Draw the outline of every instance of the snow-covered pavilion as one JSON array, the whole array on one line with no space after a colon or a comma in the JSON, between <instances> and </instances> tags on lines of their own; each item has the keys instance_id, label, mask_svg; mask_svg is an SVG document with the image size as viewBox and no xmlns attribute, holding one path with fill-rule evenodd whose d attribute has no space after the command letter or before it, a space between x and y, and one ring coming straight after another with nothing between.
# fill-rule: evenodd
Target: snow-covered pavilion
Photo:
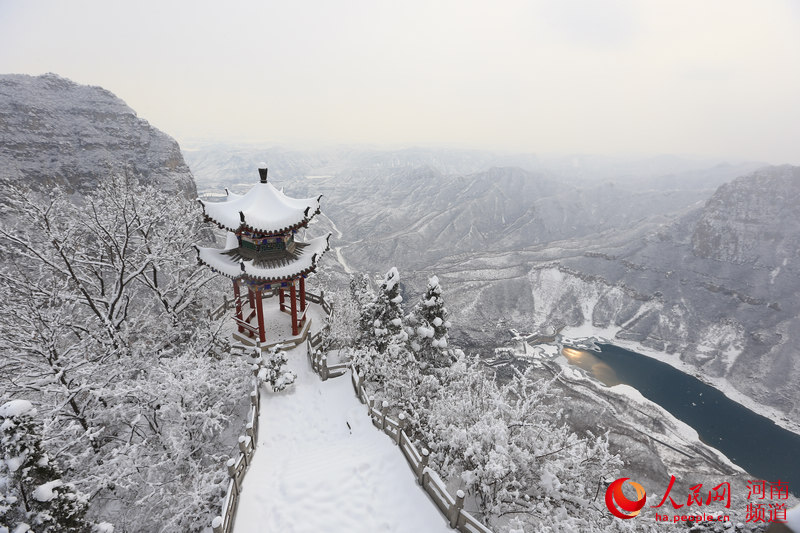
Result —
<instances>
[{"instance_id":1,"label":"snow-covered pavilion","mask_svg":"<svg viewBox=\"0 0 800 533\"><path fill-rule=\"evenodd\" d=\"M225 201L211 203L198 199L207 220L228 231L225 248L196 247L199 262L232 279L234 296L237 331L234 336L243 341L259 340L262 346L267 342L263 299L278 295L280 311L290 314L292 336L302 335L308 328L305 279L314 272L321 257L329 248L330 234L304 242L298 240L300 228L306 228L313 217L320 212L320 197L297 199L288 197L267 181L267 167L259 168L260 180L244 196L228 192ZM247 291L246 303L242 297L243 288Z\"/></svg>"}]
</instances>

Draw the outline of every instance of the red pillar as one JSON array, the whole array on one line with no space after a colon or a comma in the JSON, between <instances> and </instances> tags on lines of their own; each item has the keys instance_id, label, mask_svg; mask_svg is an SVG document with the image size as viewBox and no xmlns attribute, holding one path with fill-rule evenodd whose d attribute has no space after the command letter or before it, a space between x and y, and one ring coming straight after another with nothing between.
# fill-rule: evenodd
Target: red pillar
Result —
<instances>
[{"instance_id":1,"label":"red pillar","mask_svg":"<svg viewBox=\"0 0 800 533\"><path fill-rule=\"evenodd\" d=\"M280 310L283 311L285 310L285 296L284 289L280 287L279 292L279 296Z\"/></svg>"},{"instance_id":2,"label":"red pillar","mask_svg":"<svg viewBox=\"0 0 800 533\"><path fill-rule=\"evenodd\" d=\"M248 299L251 310L255 308L254 297L253 291L248 286Z\"/></svg>"},{"instance_id":3,"label":"red pillar","mask_svg":"<svg viewBox=\"0 0 800 533\"><path fill-rule=\"evenodd\" d=\"M297 298L295 284L293 280L290 286L290 299L291 307L292 329L292 335L294 336L298 335L297 312Z\"/></svg>"},{"instance_id":4,"label":"red pillar","mask_svg":"<svg viewBox=\"0 0 800 533\"><path fill-rule=\"evenodd\" d=\"M260 291L255 291L256 307L259 335L260 342L263 343L265 342L265 335L264 318L261 293Z\"/></svg>"},{"instance_id":5,"label":"red pillar","mask_svg":"<svg viewBox=\"0 0 800 533\"><path fill-rule=\"evenodd\" d=\"M239 286L237 280L234 280L233 283L234 294L235 310L235 316L238 321L243 321L242 310L242 305ZM240 322L237 322L238 329L239 333L243 333L244 329Z\"/></svg>"},{"instance_id":6,"label":"red pillar","mask_svg":"<svg viewBox=\"0 0 800 533\"><path fill-rule=\"evenodd\" d=\"M300 312L304 311L306 308L306 301L305 282L305 278L301 277L299 281L300 287Z\"/></svg>"}]
</instances>

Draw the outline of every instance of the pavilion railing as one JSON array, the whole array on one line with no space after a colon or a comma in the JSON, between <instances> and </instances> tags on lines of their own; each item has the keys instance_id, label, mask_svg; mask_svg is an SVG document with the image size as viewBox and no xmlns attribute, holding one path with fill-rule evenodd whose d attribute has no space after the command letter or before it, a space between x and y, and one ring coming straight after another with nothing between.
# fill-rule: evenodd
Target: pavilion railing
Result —
<instances>
[{"instance_id":1,"label":"pavilion railing","mask_svg":"<svg viewBox=\"0 0 800 533\"><path fill-rule=\"evenodd\" d=\"M223 303L219 306L213 310L207 311L208 318L212 320L216 320L220 318L225 315L230 306L233 302L233 299L229 300L226 294L223 298Z\"/></svg>"},{"instance_id":2,"label":"pavilion railing","mask_svg":"<svg viewBox=\"0 0 800 533\"><path fill-rule=\"evenodd\" d=\"M450 527L456 529L462 533L493 533L468 512L463 509L465 495L463 491L458 490L454 499L448 491L445 484L434 470L428 466L429 454L427 449L418 450L405 431L407 422L402 412L396 421L387 415L389 408L389 403L385 400L378 405L373 397L368 395L363 385L363 380L353 367L351 374L351 381L356 395L361 402L367 405L368 413L374 426L388 435L401 450L408 463L415 475L417 481L428 494L448 520Z\"/></svg>"},{"instance_id":3,"label":"pavilion railing","mask_svg":"<svg viewBox=\"0 0 800 533\"><path fill-rule=\"evenodd\" d=\"M318 374L323 381L332 378L344 375L349 367L349 363L340 363L329 365L327 360L327 356L319 349L330 326L326 324L321 330L307 338L307 353L310 364L314 372ZM306 300L319 304L330 320L333 315L333 308L324 298L324 292L320 290L320 295L309 293L306 294Z\"/></svg>"},{"instance_id":4,"label":"pavilion railing","mask_svg":"<svg viewBox=\"0 0 800 533\"><path fill-rule=\"evenodd\" d=\"M326 315L330 316L332 314L333 310L332 306L324 299L324 291L321 290L319 295L310 292L306 292L306 300L320 305ZM228 311L234 302L234 298L229 299L227 295L223 295L223 302L216 308L207 312L208 317L211 319L219 319ZM243 304L246 302L246 299L240 298Z\"/></svg>"}]
</instances>

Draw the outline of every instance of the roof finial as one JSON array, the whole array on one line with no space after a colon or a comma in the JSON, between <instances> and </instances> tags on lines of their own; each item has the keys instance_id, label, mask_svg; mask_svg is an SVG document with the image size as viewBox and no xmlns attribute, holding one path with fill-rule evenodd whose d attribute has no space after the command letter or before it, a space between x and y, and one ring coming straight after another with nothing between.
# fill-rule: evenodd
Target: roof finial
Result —
<instances>
[{"instance_id":1,"label":"roof finial","mask_svg":"<svg viewBox=\"0 0 800 533\"><path fill-rule=\"evenodd\" d=\"M268 169L265 163L261 162L258 169L260 176L260 182L263 183L267 183L267 177Z\"/></svg>"}]
</instances>

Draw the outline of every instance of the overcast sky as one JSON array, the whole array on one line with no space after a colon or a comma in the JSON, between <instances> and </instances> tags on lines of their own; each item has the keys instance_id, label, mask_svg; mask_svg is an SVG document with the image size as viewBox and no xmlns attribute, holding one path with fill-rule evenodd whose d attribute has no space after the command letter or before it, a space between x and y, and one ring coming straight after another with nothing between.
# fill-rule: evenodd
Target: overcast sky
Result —
<instances>
[{"instance_id":1,"label":"overcast sky","mask_svg":"<svg viewBox=\"0 0 800 533\"><path fill-rule=\"evenodd\" d=\"M434 1L186 1L0 1L0 72L39 74L51 71L82 83L103 86L121 97L144 118L185 144L193 139L395 145L434 144L540 153L643 154L694 154L800 164L800 0L644 0Z\"/></svg>"}]
</instances>

